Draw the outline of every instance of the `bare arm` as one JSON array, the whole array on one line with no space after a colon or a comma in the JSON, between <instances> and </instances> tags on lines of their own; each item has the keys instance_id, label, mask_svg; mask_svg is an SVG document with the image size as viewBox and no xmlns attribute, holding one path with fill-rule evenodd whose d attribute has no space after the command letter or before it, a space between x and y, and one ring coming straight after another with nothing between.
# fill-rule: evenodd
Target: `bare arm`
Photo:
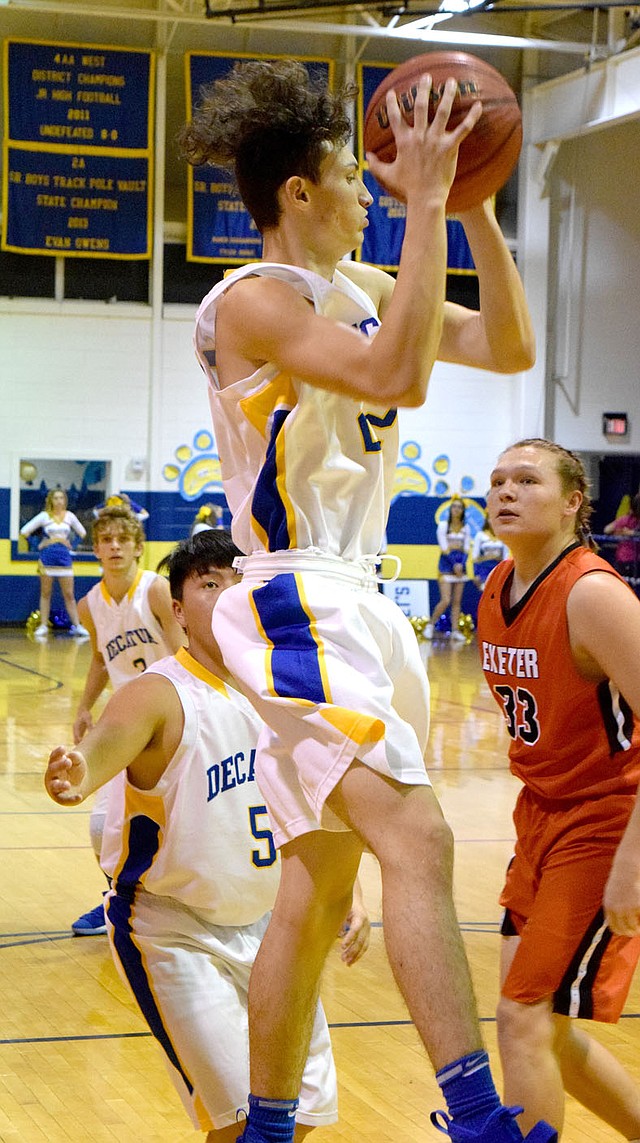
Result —
<instances>
[{"instance_id":1,"label":"bare arm","mask_svg":"<svg viewBox=\"0 0 640 1143\"><path fill-rule=\"evenodd\" d=\"M91 711L95 703L106 687L108 682L108 673L102 655L98 649L96 631L86 598L81 598L78 603L78 613L79 619L89 632L92 646L92 657L87 675L83 692L77 709L73 727L73 735L74 743L78 744L93 724Z\"/></svg>"},{"instance_id":2,"label":"bare arm","mask_svg":"<svg viewBox=\"0 0 640 1143\"><path fill-rule=\"evenodd\" d=\"M226 384L224 363L226 355L242 357L257 367L268 361L289 373L319 387L384 404L420 405L425 399L428 382L439 347L443 323L446 274L446 246L445 203L455 171L458 148L479 117L481 109L478 103L456 130L445 130L456 87L447 87L432 123L428 123L429 84L423 82L416 97L413 128L401 118L395 95L389 95L388 109L398 148L395 162L386 165L369 155L370 169L389 189L407 199L406 227L397 281L376 337L371 340L357 331L315 313L305 300L286 283L256 278L237 283L220 302L217 321L220 354L218 361L222 385Z\"/></svg>"},{"instance_id":3,"label":"bare arm","mask_svg":"<svg viewBox=\"0 0 640 1143\"><path fill-rule=\"evenodd\" d=\"M571 642L577 664L584 674L591 678L608 677L623 695L631 707L636 718L640 718L640 602L626 585L608 573L594 573L580 579L570 593L567 610ZM640 801L636 800L635 808L617 851L604 895L605 915L609 928L625 936L640 933Z\"/></svg>"},{"instance_id":4,"label":"bare arm","mask_svg":"<svg viewBox=\"0 0 640 1143\"><path fill-rule=\"evenodd\" d=\"M168 581L162 576L158 576L151 586L149 592L149 602L153 613L161 627L168 650L173 654L186 644L184 633L177 621L174 614Z\"/></svg>"},{"instance_id":5,"label":"bare arm","mask_svg":"<svg viewBox=\"0 0 640 1143\"><path fill-rule=\"evenodd\" d=\"M535 337L521 279L496 219L491 203L487 201L479 207L460 215L469 242L478 276L480 291L480 311L474 311L449 303L445 307L445 321L438 355L440 359L503 373L513 373L531 368L535 360Z\"/></svg>"},{"instance_id":6,"label":"bare arm","mask_svg":"<svg viewBox=\"0 0 640 1143\"><path fill-rule=\"evenodd\" d=\"M145 674L124 685L112 696L96 726L86 734L80 751L60 745L51 752L45 776L45 786L51 798L62 806L75 805L83 801L98 788L126 768L132 781L141 788L152 788L157 782L176 749L182 733L183 719L182 707L174 687L167 679L155 674Z\"/></svg>"}]
</instances>

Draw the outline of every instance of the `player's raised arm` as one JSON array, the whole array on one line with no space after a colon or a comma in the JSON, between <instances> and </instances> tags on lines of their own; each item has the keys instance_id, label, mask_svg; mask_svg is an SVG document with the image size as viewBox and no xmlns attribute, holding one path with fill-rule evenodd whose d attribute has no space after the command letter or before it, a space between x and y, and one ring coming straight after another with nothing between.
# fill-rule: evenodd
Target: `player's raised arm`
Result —
<instances>
[{"instance_id":1,"label":"player's raised arm","mask_svg":"<svg viewBox=\"0 0 640 1143\"><path fill-rule=\"evenodd\" d=\"M441 340L446 273L447 240L444 207L454 174L459 143L474 126L480 112L479 104L453 132L446 129L456 89L455 81L447 85L432 123L428 123L429 80L422 81L416 98L413 127L402 119L394 97L389 99L389 113L397 143L397 156L386 172L387 179L401 190L407 205L406 228L397 280L375 339L315 312L288 283L256 277L235 284L219 302L217 317L217 366L222 387L267 361L311 384L334 391L395 405L411 406L422 404ZM371 197L358 176L356 160L346 147L326 154L322 176L328 186L352 183L349 224L340 219L344 234L327 244L311 268L330 279L336 264L359 239ZM298 177L287 180L280 195L284 210L307 235L317 234L324 224L326 207L324 186ZM264 260L289 261L286 228L264 233Z\"/></svg>"},{"instance_id":2,"label":"player's raised arm","mask_svg":"<svg viewBox=\"0 0 640 1143\"><path fill-rule=\"evenodd\" d=\"M446 302L442 337L438 353L439 359L504 373L516 373L531 368L535 360L535 337L522 281L498 223L491 202L487 202L460 215L471 250L479 282L480 310L475 311Z\"/></svg>"}]
</instances>

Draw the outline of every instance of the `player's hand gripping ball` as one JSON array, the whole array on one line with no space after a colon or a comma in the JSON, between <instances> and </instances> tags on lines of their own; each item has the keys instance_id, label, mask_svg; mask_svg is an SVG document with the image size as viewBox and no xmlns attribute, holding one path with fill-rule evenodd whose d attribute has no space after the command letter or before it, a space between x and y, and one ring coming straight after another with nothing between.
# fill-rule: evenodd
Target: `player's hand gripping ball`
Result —
<instances>
[{"instance_id":1,"label":"player's hand gripping ball","mask_svg":"<svg viewBox=\"0 0 640 1143\"><path fill-rule=\"evenodd\" d=\"M447 201L447 213L455 213L479 205L503 186L516 166L522 145L522 119L516 96L504 77L491 65L472 55L457 50L426 53L412 58L394 68L376 89L366 109L364 124L364 151L372 152L384 162L393 162L396 152L395 141L389 122L385 96L390 89L395 90L403 116L411 125L417 85L424 74L432 75L429 120L433 118L447 78L454 77L459 84L447 127L452 130L462 121L476 100L482 101L482 115L470 133L460 144L456 173Z\"/></svg>"}]
</instances>

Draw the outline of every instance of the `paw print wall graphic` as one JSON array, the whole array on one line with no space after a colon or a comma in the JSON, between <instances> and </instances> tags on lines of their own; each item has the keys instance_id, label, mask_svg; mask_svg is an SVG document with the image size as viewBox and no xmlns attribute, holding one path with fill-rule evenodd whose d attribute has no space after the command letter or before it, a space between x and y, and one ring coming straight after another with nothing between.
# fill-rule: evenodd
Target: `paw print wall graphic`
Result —
<instances>
[{"instance_id":1,"label":"paw print wall graphic","mask_svg":"<svg viewBox=\"0 0 640 1143\"><path fill-rule=\"evenodd\" d=\"M197 499L205 492L222 492L221 468L219 456L214 450L214 442L212 434L207 430L199 430L193 439L193 446L181 445L175 449L174 456L177 463L171 462L164 465L162 472L165 480L169 482L178 482L178 490L183 500L192 501Z\"/></svg>"}]
</instances>

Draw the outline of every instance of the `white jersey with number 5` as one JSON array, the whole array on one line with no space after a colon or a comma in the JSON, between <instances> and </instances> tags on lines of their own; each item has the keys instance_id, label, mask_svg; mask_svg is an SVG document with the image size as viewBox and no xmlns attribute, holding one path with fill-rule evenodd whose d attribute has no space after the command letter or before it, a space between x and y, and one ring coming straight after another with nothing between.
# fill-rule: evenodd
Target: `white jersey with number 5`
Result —
<instances>
[{"instance_id":1,"label":"white jersey with number 5","mask_svg":"<svg viewBox=\"0 0 640 1143\"><path fill-rule=\"evenodd\" d=\"M311 271L268 262L249 264L231 273L208 293L198 311L195 333L195 351L208 379L214 431L221 462L224 489L233 518L233 539L244 553L314 548L350 560L377 554L382 548L398 448L398 420L396 408L376 406L308 384L267 363L250 376L220 390L215 364L215 321L218 301L241 277L268 276L287 282L312 303L318 314L373 335L380 324L374 304L365 292L337 268L332 283Z\"/></svg>"},{"instance_id":2,"label":"white jersey with number 5","mask_svg":"<svg viewBox=\"0 0 640 1143\"><path fill-rule=\"evenodd\" d=\"M101 859L102 868L113 878L117 895L132 895L137 888L178 901L210 923L221 926L247 926L256 921L272 908L279 879L279 864L263 800L254 773L255 747L261 723L249 702L241 694L200 665L185 649L150 666L148 672L165 676L175 688L184 711L184 727L180 744L158 784L152 790L142 790L125 781L124 825L120 834L106 830Z\"/></svg>"}]
</instances>

